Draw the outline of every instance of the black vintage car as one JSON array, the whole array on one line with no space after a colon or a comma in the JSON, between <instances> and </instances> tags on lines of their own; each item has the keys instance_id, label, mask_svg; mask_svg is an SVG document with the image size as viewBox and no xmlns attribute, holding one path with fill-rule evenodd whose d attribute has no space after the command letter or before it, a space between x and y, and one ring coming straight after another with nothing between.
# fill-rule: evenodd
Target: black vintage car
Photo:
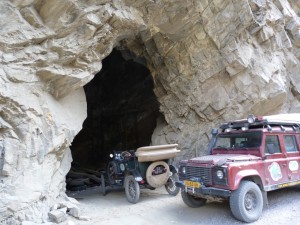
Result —
<instances>
[{"instance_id":1,"label":"black vintage car","mask_svg":"<svg viewBox=\"0 0 300 225\"><path fill-rule=\"evenodd\" d=\"M124 151L115 151L111 156L112 160L108 163L107 172L107 185L124 187L128 202L133 203L137 203L140 196L140 186L145 188L154 189L164 185L167 191L171 195L177 195L180 189L175 186L175 181L178 181L177 169L169 162L173 159L180 150L177 149L178 144L171 144L169 145L163 145L143 147L139 148L135 151L134 150ZM102 185L106 184L103 177ZM105 187L102 188L105 192Z\"/></svg>"}]
</instances>

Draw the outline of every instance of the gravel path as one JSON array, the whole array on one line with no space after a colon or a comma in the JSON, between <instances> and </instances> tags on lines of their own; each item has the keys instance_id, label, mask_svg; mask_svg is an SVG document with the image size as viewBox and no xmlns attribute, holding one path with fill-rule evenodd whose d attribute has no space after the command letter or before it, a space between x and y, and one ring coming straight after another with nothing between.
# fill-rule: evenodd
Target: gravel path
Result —
<instances>
[{"instance_id":1,"label":"gravel path","mask_svg":"<svg viewBox=\"0 0 300 225\"><path fill-rule=\"evenodd\" d=\"M228 202L211 202L200 208L188 208L182 201L180 194L175 197L169 196L163 188L152 191L145 189L141 190L141 194L140 201L136 204L131 204L127 202L124 191L113 191L103 197L98 188L94 188L75 196L80 203L81 215L89 217L89 221L83 221L71 219L76 225L105 225L109 224L116 225L151 225L162 224L199 225L230 225L245 224L234 219L231 214ZM300 224L300 187L296 187L272 192L268 194L269 206L264 209L262 217L251 225L296 225Z\"/></svg>"}]
</instances>

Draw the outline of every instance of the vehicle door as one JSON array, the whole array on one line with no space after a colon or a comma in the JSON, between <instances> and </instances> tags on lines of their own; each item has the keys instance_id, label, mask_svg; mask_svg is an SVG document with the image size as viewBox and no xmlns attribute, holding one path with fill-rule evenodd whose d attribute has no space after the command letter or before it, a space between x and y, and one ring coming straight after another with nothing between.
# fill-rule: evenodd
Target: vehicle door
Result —
<instances>
[{"instance_id":1,"label":"vehicle door","mask_svg":"<svg viewBox=\"0 0 300 225\"><path fill-rule=\"evenodd\" d=\"M287 165L287 159L283 151L282 152L282 147L280 144L280 135L276 134L269 134L271 135L266 134L264 142L265 142L264 148L265 152L265 158L264 162L265 172L265 183L267 187L268 190L276 189L278 184L282 184L288 182Z\"/></svg>"},{"instance_id":2,"label":"vehicle door","mask_svg":"<svg viewBox=\"0 0 300 225\"><path fill-rule=\"evenodd\" d=\"M296 135L292 134L286 134L284 135L283 136L284 148L287 160L287 165L288 181L292 182L300 179L299 166L300 161L298 144L297 143L297 139L299 136L297 137ZM299 138L298 140L299 143Z\"/></svg>"}]
</instances>

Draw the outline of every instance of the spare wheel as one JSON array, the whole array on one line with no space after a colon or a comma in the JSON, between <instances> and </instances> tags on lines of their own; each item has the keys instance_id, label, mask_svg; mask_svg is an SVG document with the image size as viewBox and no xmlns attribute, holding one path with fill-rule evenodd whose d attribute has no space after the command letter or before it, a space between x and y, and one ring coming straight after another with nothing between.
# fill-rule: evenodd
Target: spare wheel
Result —
<instances>
[{"instance_id":1,"label":"spare wheel","mask_svg":"<svg viewBox=\"0 0 300 225\"><path fill-rule=\"evenodd\" d=\"M146 172L146 179L148 184L153 187L156 188L160 187L167 183L167 181L170 175L170 171L169 166L166 162L162 161L156 161L149 165ZM155 170L156 172L158 168L161 169L163 168L163 171L160 171L163 173L155 174Z\"/></svg>"}]
</instances>

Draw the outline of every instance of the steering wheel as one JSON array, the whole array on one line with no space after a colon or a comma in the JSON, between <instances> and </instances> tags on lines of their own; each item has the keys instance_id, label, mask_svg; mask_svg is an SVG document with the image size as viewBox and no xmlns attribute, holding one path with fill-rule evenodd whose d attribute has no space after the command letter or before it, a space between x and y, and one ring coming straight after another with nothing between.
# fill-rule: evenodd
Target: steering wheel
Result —
<instances>
[{"instance_id":1,"label":"steering wheel","mask_svg":"<svg viewBox=\"0 0 300 225\"><path fill-rule=\"evenodd\" d=\"M131 153L127 151L123 151L120 156L121 160L129 160L131 156Z\"/></svg>"}]
</instances>

